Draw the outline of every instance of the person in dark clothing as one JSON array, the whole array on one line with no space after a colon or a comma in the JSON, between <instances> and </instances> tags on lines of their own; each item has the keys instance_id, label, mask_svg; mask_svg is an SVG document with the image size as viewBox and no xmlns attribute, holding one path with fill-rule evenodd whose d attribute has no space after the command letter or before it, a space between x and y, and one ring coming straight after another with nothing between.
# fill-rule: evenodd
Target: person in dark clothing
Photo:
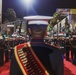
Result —
<instances>
[{"instance_id":1,"label":"person in dark clothing","mask_svg":"<svg viewBox=\"0 0 76 75\"><path fill-rule=\"evenodd\" d=\"M15 38L12 38L9 43L10 43L10 48L11 52L10 53L10 58L12 56L14 49L14 48L17 44Z\"/></svg>"},{"instance_id":2,"label":"person in dark clothing","mask_svg":"<svg viewBox=\"0 0 76 75\"><path fill-rule=\"evenodd\" d=\"M70 50L71 48L71 44L69 39L66 39L65 45L66 53L66 60L70 60L69 57Z\"/></svg>"},{"instance_id":3,"label":"person in dark clothing","mask_svg":"<svg viewBox=\"0 0 76 75\"><path fill-rule=\"evenodd\" d=\"M4 48L5 54L5 62L8 62L9 60L9 50L10 48L8 39L7 41L5 40Z\"/></svg>"},{"instance_id":4,"label":"person in dark clothing","mask_svg":"<svg viewBox=\"0 0 76 75\"><path fill-rule=\"evenodd\" d=\"M70 39L71 49L71 60L73 60L73 50L72 47L73 49L72 44L73 38Z\"/></svg>"},{"instance_id":5,"label":"person in dark clothing","mask_svg":"<svg viewBox=\"0 0 76 75\"><path fill-rule=\"evenodd\" d=\"M61 36L59 36L58 43L58 45L61 51L63 59L64 61L64 55L66 51L65 46L65 41L63 37Z\"/></svg>"},{"instance_id":6,"label":"person in dark clothing","mask_svg":"<svg viewBox=\"0 0 76 75\"><path fill-rule=\"evenodd\" d=\"M71 50L72 56L72 60L73 64L76 64L76 37L73 37L73 40L71 42L71 46L72 52Z\"/></svg>"},{"instance_id":7,"label":"person in dark clothing","mask_svg":"<svg viewBox=\"0 0 76 75\"><path fill-rule=\"evenodd\" d=\"M0 66L3 66L4 64L4 43L3 39L0 39Z\"/></svg>"},{"instance_id":8,"label":"person in dark clothing","mask_svg":"<svg viewBox=\"0 0 76 75\"><path fill-rule=\"evenodd\" d=\"M47 24L43 23L43 21L39 21L38 19L38 22L36 18L36 23L34 20L34 24L32 21L32 24L27 23L30 25L28 25L29 27L29 31L31 32L29 32L31 35L31 42L30 43L33 50L36 55L42 64L45 68L47 70L48 74L45 75L64 75L63 72L64 74L63 61L62 56L60 50L57 48L48 44L44 43L44 37L46 32L48 21ZM20 68L18 63L15 57L15 54L13 54L11 62L10 71L10 75L23 75L23 71L21 71L21 68ZM25 52L27 50L23 49L21 49ZM32 75L39 75L36 73L34 74ZM14 51L16 51L15 49ZM32 62L31 64L33 64Z\"/></svg>"},{"instance_id":9,"label":"person in dark clothing","mask_svg":"<svg viewBox=\"0 0 76 75\"><path fill-rule=\"evenodd\" d=\"M54 45L57 46L58 46L58 39L56 37L52 40L54 41Z\"/></svg>"}]
</instances>

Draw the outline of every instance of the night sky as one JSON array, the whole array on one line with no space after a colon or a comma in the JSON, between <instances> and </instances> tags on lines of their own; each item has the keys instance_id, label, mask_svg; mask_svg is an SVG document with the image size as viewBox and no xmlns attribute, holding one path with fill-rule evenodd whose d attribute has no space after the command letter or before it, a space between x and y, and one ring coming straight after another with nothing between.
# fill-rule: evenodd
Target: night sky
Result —
<instances>
[{"instance_id":1,"label":"night sky","mask_svg":"<svg viewBox=\"0 0 76 75\"><path fill-rule=\"evenodd\" d=\"M18 18L21 18L25 16L32 15L41 15L52 16L54 12L55 12L57 8L76 8L76 1L74 0L35 0L35 2L32 6L32 8L31 6L29 10L26 9L26 6L25 8L21 2L21 0L3 0L3 8L2 12L4 15L5 11L9 8L13 8L14 9L16 13Z\"/></svg>"}]
</instances>

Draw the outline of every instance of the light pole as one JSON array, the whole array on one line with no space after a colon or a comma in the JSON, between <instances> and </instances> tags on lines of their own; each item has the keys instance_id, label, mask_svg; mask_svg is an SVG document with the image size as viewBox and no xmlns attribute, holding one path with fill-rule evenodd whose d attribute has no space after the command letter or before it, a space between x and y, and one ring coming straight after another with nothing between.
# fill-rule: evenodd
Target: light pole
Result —
<instances>
[{"instance_id":1,"label":"light pole","mask_svg":"<svg viewBox=\"0 0 76 75\"><path fill-rule=\"evenodd\" d=\"M70 36L69 35L69 31L70 25L68 22L68 18L66 18L65 21L65 29L66 37Z\"/></svg>"}]
</instances>

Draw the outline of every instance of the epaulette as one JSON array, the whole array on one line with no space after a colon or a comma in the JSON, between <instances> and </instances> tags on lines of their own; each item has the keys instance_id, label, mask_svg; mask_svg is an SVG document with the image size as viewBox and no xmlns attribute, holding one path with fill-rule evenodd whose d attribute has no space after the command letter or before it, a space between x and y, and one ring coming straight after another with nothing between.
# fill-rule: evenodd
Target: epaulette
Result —
<instances>
[{"instance_id":1,"label":"epaulette","mask_svg":"<svg viewBox=\"0 0 76 75\"><path fill-rule=\"evenodd\" d=\"M24 43L16 46L14 50L15 57L20 68L23 74L24 75L49 75L49 74L45 68L36 55L33 50L30 44L30 42L26 42L28 43Z\"/></svg>"},{"instance_id":2,"label":"epaulette","mask_svg":"<svg viewBox=\"0 0 76 75\"><path fill-rule=\"evenodd\" d=\"M60 47L58 46L53 45L46 43L44 43L50 46L55 48L60 49Z\"/></svg>"}]
</instances>

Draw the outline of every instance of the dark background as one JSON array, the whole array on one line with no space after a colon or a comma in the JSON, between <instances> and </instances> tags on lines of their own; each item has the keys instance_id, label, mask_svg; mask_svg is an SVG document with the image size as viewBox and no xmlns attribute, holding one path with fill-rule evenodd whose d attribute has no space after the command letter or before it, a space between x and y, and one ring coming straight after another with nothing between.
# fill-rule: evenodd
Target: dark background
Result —
<instances>
[{"instance_id":1,"label":"dark background","mask_svg":"<svg viewBox=\"0 0 76 75\"><path fill-rule=\"evenodd\" d=\"M8 8L13 8L14 9L16 13L18 18L21 18L25 16L32 15L41 15L52 16L54 12L55 12L57 8L76 8L76 1L74 0L35 0L35 4L34 4L32 9L30 8L29 10L25 9L27 8L23 6L20 0L1 0L3 1L3 5L2 10L3 8L2 12L3 16L5 12Z\"/></svg>"}]
</instances>

